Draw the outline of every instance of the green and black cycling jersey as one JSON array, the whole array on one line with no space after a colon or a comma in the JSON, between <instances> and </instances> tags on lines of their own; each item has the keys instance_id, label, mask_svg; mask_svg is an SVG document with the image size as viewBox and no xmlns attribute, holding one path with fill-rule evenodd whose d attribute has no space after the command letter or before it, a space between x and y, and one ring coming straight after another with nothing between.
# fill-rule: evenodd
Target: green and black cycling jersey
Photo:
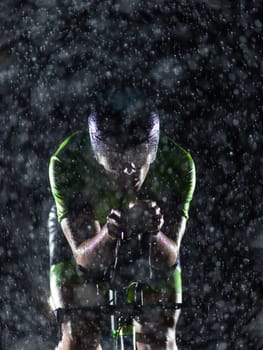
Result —
<instances>
[{"instance_id":1,"label":"green and black cycling jersey","mask_svg":"<svg viewBox=\"0 0 263 350\"><path fill-rule=\"evenodd\" d=\"M102 166L98 163L92 150L89 133L84 131L80 131L73 134L64 140L55 153L51 158L49 170L51 189L56 204L58 221L60 222L69 212L72 206L80 194L82 199L88 203L92 209L95 217L102 225L106 222L106 218L112 208L117 209L121 209L126 208L129 202L136 199L135 196L121 194L116 186L108 176ZM190 154L166 135L161 132L156 159L151 165L146 178L137 196L140 199L150 199L156 201L164 213L164 219L166 213L182 215L188 219L189 215L189 208L192 198L195 186L195 168L193 160Z\"/></svg>"}]
</instances>

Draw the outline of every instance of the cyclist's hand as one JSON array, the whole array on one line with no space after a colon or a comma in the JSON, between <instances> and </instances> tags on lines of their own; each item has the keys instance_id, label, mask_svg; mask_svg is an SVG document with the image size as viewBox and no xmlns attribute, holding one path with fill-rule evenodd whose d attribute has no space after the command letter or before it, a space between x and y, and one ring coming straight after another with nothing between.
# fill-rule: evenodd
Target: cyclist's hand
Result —
<instances>
[{"instance_id":1,"label":"cyclist's hand","mask_svg":"<svg viewBox=\"0 0 263 350\"><path fill-rule=\"evenodd\" d=\"M119 238L122 230L122 225L123 227L122 221L123 221L121 212L117 210L113 209L112 209L110 213L107 217L106 224L108 228L108 232L111 237L117 239Z\"/></svg>"},{"instance_id":2,"label":"cyclist's hand","mask_svg":"<svg viewBox=\"0 0 263 350\"><path fill-rule=\"evenodd\" d=\"M133 234L140 233L148 233L157 234L161 229L164 223L163 215L162 215L160 207L158 206L156 202L149 200L142 201L138 201L129 203L129 208L127 212L127 216L126 219L129 232L132 232Z\"/></svg>"}]
</instances>

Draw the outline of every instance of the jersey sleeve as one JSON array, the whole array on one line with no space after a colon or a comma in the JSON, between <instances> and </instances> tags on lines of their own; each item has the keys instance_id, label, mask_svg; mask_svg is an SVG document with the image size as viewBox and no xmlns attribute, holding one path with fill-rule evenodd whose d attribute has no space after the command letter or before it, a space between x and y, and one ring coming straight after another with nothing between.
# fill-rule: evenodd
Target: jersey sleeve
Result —
<instances>
[{"instance_id":1,"label":"jersey sleeve","mask_svg":"<svg viewBox=\"0 0 263 350\"><path fill-rule=\"evenodd\" d=\"M56 156L52 156L50 161L49 168L49 177L51 189L52 194L56 204L58 221L60 222L67 214L69 210L69 206L70 200L68 192L70 181L69 174L63 165L63 162Z\"/></svg>"},{"instance_id":2,"label":"jersey sleeve","mask_svg":"<svg viewBox=\"0 0 263 350\"><path fill-rule=\"evenodd\" d=\"M163 156L165 157L166 166L172 175L170 178L169 183L171 187L179 197L178 210L188 221L189 217L189 212L190 204L192 200L195 188L196 182L196 173L195 164L191 154L173 140L167 136L167 143L168 147L164 147L165 151Z\"/></svg>"},{"instance_id":3,"label":"jersey sleeve","mask_svg":"<svg viewBox=\"0 0 263 350\"><path fill-rule=\"evenodd\" d=\"M182 163L181 172L181 209L183 214L188 221L189 217L189 212L190 204L192 200L195 188L196 182L196 173L195 164L190 154L186 152L184 162Z\"/></svg>"}]
</instances>

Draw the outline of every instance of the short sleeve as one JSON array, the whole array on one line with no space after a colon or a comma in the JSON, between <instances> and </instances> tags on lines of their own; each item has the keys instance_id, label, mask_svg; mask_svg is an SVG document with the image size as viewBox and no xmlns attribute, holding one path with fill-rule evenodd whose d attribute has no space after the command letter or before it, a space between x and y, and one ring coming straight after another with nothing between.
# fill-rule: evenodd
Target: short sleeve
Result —
<instances>
[{"instance_id":1,"label":"short sleeve","mask_svg":"<svg viewBox=\"0 0 263 350\"><path fill-rule=\"evenodd\" d=\"M182 203L182 211L187 220L189 219L189 212L190 204L192 200L196 184L196 171L195 164L190 154L188 152L185 159L185 160L182 164L182 173L181 171L182 181L181 185L182 187L181 197Z\"/></svg>"},{"instance_id":2,"label":"short sleeve","mask_svg":"<svg viewBox=\"0 0 263 350\"><path fill-rule=\"evenodd\" d=\"M58 221L60 222L67 214L69 210L69 197L68 193L69 185L70 181L68 172L66 170L63 165L63 161L62 163L57 156L52 156L50 161L49 168L49 177L51 189L52 194L56 204Z\"/></svg>"}]
</instances>

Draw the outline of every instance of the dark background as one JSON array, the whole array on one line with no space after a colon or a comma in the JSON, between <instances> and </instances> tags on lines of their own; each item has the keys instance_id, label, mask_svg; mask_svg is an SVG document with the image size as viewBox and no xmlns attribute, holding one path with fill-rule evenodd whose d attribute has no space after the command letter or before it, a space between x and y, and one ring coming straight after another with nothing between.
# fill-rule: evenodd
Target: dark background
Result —
<instances>
[{"instance_id":1,"label":"dark background","mask_svg":"<svg viewBox=\"0 0 263 350\"><path fill-rule=\"evenodd\" d=\"M0 78L1 146L0 157L1 191L0 297L1 349L52 349L55 345L54 323L47 304L48 294L48 241L46 223L48 212L52 202L48 180L48 164L50 156L62 139L72 131L84 127L91 101L104 87L121 84L142 88L156 102L161 118L161 127L180 144L191 151L197 167L197 186L190 214L190 219L182 248L185 305L178 328L178 343L181 349L263 349L262 273L263 231L262 178L263 172L262 139L262 35L263 17L261 1L140 1L136 0L92 1L29 0L25 1L5 0L0 3Z\"/></svg>"}]
</instances>

